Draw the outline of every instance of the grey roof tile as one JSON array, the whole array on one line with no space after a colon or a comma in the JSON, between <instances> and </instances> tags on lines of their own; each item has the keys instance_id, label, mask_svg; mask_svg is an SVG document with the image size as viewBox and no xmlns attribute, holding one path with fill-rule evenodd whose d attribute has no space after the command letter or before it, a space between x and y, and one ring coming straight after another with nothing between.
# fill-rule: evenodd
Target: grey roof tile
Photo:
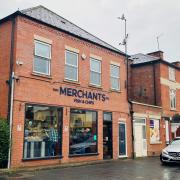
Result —
<instances>
[{"instance_id":1,"label":"grey roof tile","mask_svg":"<svg viewBox=\"0 0 180 180\"><path fill-rule=\"evenodd\" d=\"M144 63L152 61L160 60L158 59L160 58L156 57L153 56L140 53L137 54L133 55L131 55L131 57L129 59L133 60L133 64L137 64Z\"/></svg>"},{"instance_id":2,"label":"grey roof tile","mask_svg":"<svg viewBox=\"0 0 180 180\"><path fill-rule=\"evenodd\" d=\"M40 5L32 8L26 9L21 11L21 13L36 19L53 26L58 28L75 35L79 37L90 41L100 45L104 47L117 52L121 54L123 54L125 53L107 43L93 35L84 30L71 22L62 17L48 9Z\"/></svg>"}]
</instances>

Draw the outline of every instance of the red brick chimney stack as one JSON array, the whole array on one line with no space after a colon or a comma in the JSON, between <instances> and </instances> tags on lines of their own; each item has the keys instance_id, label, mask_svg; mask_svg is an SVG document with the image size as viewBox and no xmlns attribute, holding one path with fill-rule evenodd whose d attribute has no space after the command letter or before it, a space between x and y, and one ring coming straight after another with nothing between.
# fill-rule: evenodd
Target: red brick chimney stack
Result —
<instances>
[{"instance_id":1,"label":"red brick chimney stack","mask_svg":"<svg viewBox=\"0 0 180 180\"><path fill-rule=\"evenodd\" d=\"M153 52L146 54L149 55L153 56L158 57L162 60L164 60L164 52L162 51L157 51Z\"/></svg>"}]
</instances>

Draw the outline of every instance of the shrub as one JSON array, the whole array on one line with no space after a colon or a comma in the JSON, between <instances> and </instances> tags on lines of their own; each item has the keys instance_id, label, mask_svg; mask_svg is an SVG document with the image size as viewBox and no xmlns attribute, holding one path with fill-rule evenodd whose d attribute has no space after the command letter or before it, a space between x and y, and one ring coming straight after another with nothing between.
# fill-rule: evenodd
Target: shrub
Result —
<instances>
[{"instance_id":1,"label":"shrub","mask_svg":"<svg viewBox=\"0 0 180 180\"><path fill-rule=\"evenodd\" d=\"M5 168L7 165L8 159L9 143L9 126L6 119L4 119L0 117L0 168Z\"/></svg>"}]
</instances>

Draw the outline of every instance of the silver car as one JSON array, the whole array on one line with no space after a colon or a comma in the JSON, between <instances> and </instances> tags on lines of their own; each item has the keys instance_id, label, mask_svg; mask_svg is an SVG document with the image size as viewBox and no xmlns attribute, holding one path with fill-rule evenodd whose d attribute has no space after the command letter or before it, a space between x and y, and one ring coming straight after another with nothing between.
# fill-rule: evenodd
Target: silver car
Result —
<instances>
[{"instance_id":1,"label":"silver car","mask_svg":"<svg viewBox=\"0 0 180 180\"><path fill-rule=\"evenodd\" d=\"M173 162L177 162L177 163L179 162L180 164L180 136L179 138L175 138L167 147L163 149L161 155L160 154L160 159L163 164L165 164Z\"/></svg>"}]
</instances>

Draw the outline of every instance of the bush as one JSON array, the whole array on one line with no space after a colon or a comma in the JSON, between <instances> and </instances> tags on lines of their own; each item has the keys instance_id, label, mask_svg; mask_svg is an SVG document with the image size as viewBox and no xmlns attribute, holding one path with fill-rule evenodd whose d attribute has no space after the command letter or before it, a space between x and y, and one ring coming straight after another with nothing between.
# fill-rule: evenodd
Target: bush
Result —
<instances>
[{"instance_id":1,"label":"bush","mask_svg":"<svg viewBox=\"0 0 180 180\"><path fill-rule=\"evenodd\" d=\"M9 144L9 126L6 119L4 119L0 117L0 168L4 168L7 167L8 158Z\"/></svg>"}]
</instances>

